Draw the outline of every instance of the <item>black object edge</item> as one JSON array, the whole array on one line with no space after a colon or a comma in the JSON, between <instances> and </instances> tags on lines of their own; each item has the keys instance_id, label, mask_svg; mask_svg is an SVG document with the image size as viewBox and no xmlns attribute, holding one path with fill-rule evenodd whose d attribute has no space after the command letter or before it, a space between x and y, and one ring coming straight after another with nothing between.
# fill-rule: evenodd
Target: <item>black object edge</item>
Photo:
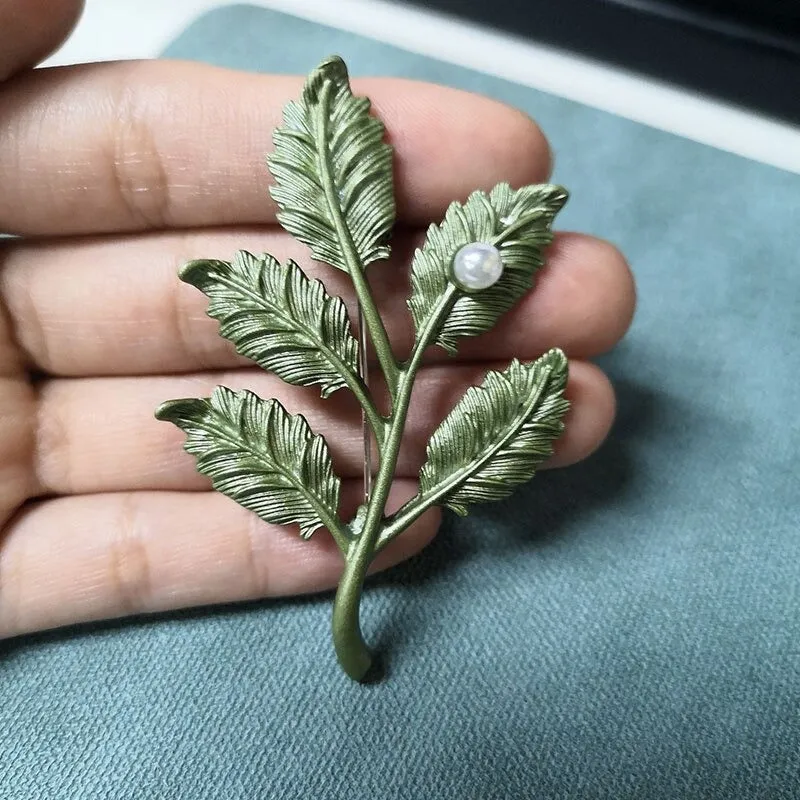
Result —
<instances>
[{"instance_id":1,"label":"black object edge","mask_svg":"<svg viewBox=\"0 0 800 800\"><path fill-rule=\"evenodd\" d=\"M769 11L770 0L742 4L724 3L725 10L711 0L695 2L662 2L655 0L472 0L404 0L409 2L615 64L793 122L800 122L800 0L796 12Z\"/></svg>"}]
</instances>

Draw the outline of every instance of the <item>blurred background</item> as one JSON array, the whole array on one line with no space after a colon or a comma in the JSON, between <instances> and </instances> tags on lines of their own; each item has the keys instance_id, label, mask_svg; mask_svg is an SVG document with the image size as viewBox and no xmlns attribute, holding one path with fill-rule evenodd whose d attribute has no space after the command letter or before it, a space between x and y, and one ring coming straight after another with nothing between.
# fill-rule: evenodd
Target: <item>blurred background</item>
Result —
<instances>
[{"instance_id":1,"label":"blurred background","mask_svg":"<svg viewBox=\"0 0 800 800\"><path fill-rule=\"evenodd\" d=\"M796 0L491 0L412 0L416 5L433 8L592 56L773 114L796 122L800 121L800 2Z\"/></svg>"},{"instance_id":2,"label":"blurred background","mask_svg":"<svg viewBox=\"0 0 800 800\"><path fill-rule=\"evenodd\" d=\"M568 98L729 151L800 173L800 0L253 0L252 5L275 9L354 32ZM84 18L70 40L48 63L55 64L108 59L154 57L197 16L227 3L206 0L87 0Z\"/></svg>"}]
</instances>

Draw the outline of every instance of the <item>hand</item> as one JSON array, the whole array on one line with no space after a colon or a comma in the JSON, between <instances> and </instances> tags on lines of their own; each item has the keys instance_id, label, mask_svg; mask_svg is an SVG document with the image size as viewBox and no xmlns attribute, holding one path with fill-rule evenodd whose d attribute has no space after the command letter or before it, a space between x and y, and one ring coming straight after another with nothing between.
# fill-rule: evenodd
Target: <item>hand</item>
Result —
<instances>
[{"instance_id":1,"label":"hand","mask_svg":"<svg viewBox=\"0 0 800 800\"><path fill-rule=\"evenodd\" d=\"M17 0L0 5L0 111L0 229L23 236L1 244L0 286L0 638L81 621L202 604L316 591L335 586L343 565L338 551L324 530L305 543L290 529L268 525L212 490L183 449L181 432L153 418L155 406L169 398L206 395L219 383L278 398L292 411L302 410L315 430L326 434L344 482L345 503L354 509L361 489L361 426L356 404L343 392L323 403L312 390L293 388L247 365L218 334L217 324L205 316L206 297L177 279L178 266L195 257L230 259L237 248L294 258L312 275L323 277L331 291L353 299L346 278L310 260L306 251L276 226L264 158L284 103L298 94L303 79L241 74L195 64L159 62L97 64L47 70L24 70L63 36L78 12L78 0ZM420 372L393 494L395 507L413 493L427 438L449 408L488 367L504 367L513 356L531 359L558 345L572 358L567 429L550 467L569 465L589 455L604 439L614 415L614 392L603 373L584 360L613 346L630 324L634 305L633 279L617 249L589 236L558 233L535 289L489 334L466 343L455 362L439 352ZM400 80L357 80L354 91L370 96L395 148L400 232L395 236L392 262L373 266L369 273L397 350L407 349L412 334L405 309L407 265L427 223L439 220L449 202L505 179L515 186L547 180L550 167L549 147L535 123L517 111L472 94ZM419 551L435 535L440 513L431 510L381 554L374 568L384 568Z\"/></svg>"}]
</instances>

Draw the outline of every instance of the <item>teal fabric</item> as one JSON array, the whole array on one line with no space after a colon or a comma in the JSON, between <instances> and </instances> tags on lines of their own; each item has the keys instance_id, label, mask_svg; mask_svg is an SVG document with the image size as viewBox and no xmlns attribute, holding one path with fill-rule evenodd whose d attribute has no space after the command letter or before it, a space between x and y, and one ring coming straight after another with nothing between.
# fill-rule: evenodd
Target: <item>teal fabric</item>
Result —
<instances>
[{"instance_id":1,"label":"teal fabric","mask_svg":"<svg viewBox=\"0 0 800 800\"><path fill-rule=\"evenodd\" d=\"M541 476L507 502L482 508L465 520L448 518L439 538L421 557L372 582L365 601L365 630L390 656L389 680L366 688L348 682L334 664L329 637L330 597L272 602L87 627L7 642L0 651L1 796L7 800L335 798L482 798L562 798L770 800L800 797L800 492L798 485L800 366L800 178L549 95L342 32L246 5L208 13L167 49L170 56L201 59L249 70L304 73L330 52L342 53L354 72L427 79L482 92L523 108L541 122L557 152L556 178L573 191L560 225L591 232L618 242L632 261L640 291L639 315L626 342L602 362L619 389L620 416L607 445L584 465Z\"/></svg>"}]
</instances>

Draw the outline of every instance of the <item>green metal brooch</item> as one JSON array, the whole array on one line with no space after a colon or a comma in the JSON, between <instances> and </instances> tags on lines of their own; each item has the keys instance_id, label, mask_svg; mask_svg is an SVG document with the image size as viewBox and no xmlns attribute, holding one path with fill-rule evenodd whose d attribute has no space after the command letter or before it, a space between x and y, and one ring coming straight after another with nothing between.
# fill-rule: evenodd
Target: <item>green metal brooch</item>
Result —
<instances>
[{"instance_id":1,"label":"green metal brooch","mask_svg":"<svg viewBox=\"0 0 800 800\"><path fill-rule=\"evenodd\" d=\"M211 479L213 487L270 523L298 525L303 539L326 527L341 551L345 565L333 607L333 641L340 665L353 680L365 680L373 660L360 632L359 605L366 573L375 555L433 505L442 506L464 516L471 504L501 499L533 477L564 429L568 365L565 355L555 348L529 364L513 360L504 372L489 371L480 387L470 387L430 438L417 494L390 516L386 510L415 380L427 349L434 344L454 355L460 338L486 333L531 287L552 237L551 224L568 197L563 187L546 184L513 189L505 182L450 205L441 224L429 226L425 243L412 257L409 308L416 335L409 359L397 360L367 279L366 266L389 257L388 241L396 219L391 149L382 122L370 114L370 99L352 95L345 62L332 56L308 76L300 99L285 106L283 125L274 132L274 148L267 161L275 183L271 190L283 229L310 248L313 258L349 274L358 299L359 339L354 338L346 305L291 261L283 264L268 254L237 253L232 262L196 259L183 267L179 277L209 296L209 314L240 353L292 385L318 386L323 398L345 387L355 395L363 411L365 435L365 499L349 522L339 516L341 479L334 472L326 439L314 433L303 416L290 414L277 400L219 386L208 399L178 399L160 405L156 418L171 421L186 433L185 449L197 459L197 469ZM389 413L381 413L371 391L366 369L367 336L371 341L390 401ZM369 452L378 451L374 471Z\"/></svg>"}]
</instances>

